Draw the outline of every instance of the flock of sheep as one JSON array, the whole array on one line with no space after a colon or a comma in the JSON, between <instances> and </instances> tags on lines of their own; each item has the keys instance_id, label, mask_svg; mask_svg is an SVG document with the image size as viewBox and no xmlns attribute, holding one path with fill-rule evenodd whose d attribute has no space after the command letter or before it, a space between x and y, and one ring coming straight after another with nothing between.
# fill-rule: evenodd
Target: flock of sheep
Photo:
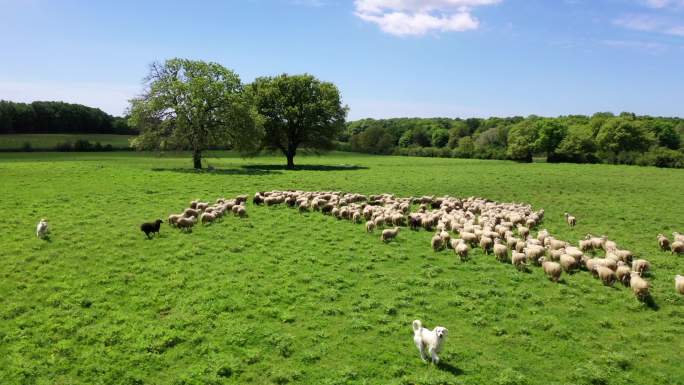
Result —
<instances>
[{"instance_id":1,"label":"flock of sheep","mask_svg":"<svg viewBox=\"0 0 684 385\"><path fill-rule=\"evenodd\" d=\"M168 216L167 221L170 226L179 228L182 231L191 232L193 227L198 221L204 224L212 223L222 218L227 212L231 212L236 216L243 218L247 217L247 213L245 205L248 195L240 195L233 199L218 198L214 205L198 200L191 201L189 207L179 214L172 214Z\"/></svg>"},{"instance_id":2,"label":"flock of sheep","mask_svg":"<svg viewBox=\"0 0 684 385\"><path fill-rule=\"evenodd\" d=\"M462 261L467 261L470 248L479 246L488 254L492 253L501 262L510 263L520 270L526 270L529 265L541 266L546 275L556 283L563 274L585 269L601 280L603 284L611 286L617 281L631 288L636 297L641 300L648 299L650 284L643 277L650 268L650 263L643 259L635 259L631 251L618 247L617 243L602 236L598 237L589 234L576 245L554 237L545 229L538 231L535 237L531 235L531 230L540 224L544 216L544 209L534 211L530 205L514 203L501 203L477 197L462 199L448 196L440 197L429 196L405 198L396 197L392 194L366 195L328 191L311 192L303 191L265 191L256 193L253 198L253 204L269 206L283 204L303 212L315 211L357 223L365 222L366 232L381 230L380 240L388 242L397 237L401 228L407 226L414 231L422 229L436 232L431 239L431 247L436 252L451 248ZM663 250L668 249L677 254L684 252L684 235L675 232L672 245L662 234L658 234L658 243ZM675 288L680 294L684 294L684 277L677 275L675 279ZM565 219L569 226L574 227L578 219L565 212ZM413 204L418 204L417 211L412 211ZM597 256L597 251L604 255Z\"/></svg>"}]
</instances>

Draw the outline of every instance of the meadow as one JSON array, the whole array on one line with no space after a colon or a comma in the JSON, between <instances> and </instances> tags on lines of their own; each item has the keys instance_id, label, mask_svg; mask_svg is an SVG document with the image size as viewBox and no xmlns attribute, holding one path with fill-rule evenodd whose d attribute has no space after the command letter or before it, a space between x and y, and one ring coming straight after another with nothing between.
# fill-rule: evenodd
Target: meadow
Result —
<instances>
[{"instance_id":1,"label":"meadow","mask_svg":"<svg viewBox=\"0 0 684 385\"><path fill-rule=\"evenodd\" d=\"M130 146L128 140L133 136L125 135L103 134L2 134L0 137L0 151L21 150L28 142L33 150L45 150L54 149L57 145L68 142L72 143L78 140L86 140L94 144L98 142L103 146L110 145L115 149L126 149Z\"/></svg>"},{"instance_id":2,"label":"meadow","mask_svg":"<svg viewBox=\"0 0 684 385\"><path fill-rule=\"evenodd\" d=\"M0 190L2 215L0 239L0 384L485 384L508 385L533 384L684 384L684 298L674 292L673 275L684 274L684 258L659 251L655 238L658 233L684 232L682 209L683 171L629 166L557 164L336 154L296 158L300 170L284 170L282 157L241 158L222 153L208 158L212 171L194 172L186 154L112 153L0 153ZM370 194L479 196L505 202L525 202L547 211L542 227L562 239L577 241L587 233L604 234L652 263L651 281L654 304L638 302L627 287L605 287L587 272L565 275L559 284L547 280L539 267L523 274L475 248L469 262L462 262L450 251L432 252L429 232L403 230L395 242L384 244L361 226L316 213L301 214L286 207L255 207L249 202L247 219L231 217L185 234L162 224L161 236L147 241L138 224L181 211L193 199L209 200L272 189L337 190ZM426 327L445 326L450 330L439 367L421 362L412 340L411 320L421 319ZM42 216L51 221L50 241L35 238L35 225ZM578 217L578 226L570 230L562 215L567 211Z\"/></svg>"}]
</instances>

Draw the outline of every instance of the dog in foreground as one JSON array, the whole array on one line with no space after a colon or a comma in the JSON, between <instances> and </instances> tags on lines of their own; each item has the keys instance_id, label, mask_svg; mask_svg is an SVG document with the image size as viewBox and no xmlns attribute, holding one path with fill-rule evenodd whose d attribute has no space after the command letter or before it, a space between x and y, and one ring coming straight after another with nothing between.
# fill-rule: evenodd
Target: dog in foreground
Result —
<instances>
[{"instance_id":1,"label":"dog in foreground","mask_svg":"<svg viewBox=\"0 0 684 385\"><path fill-rule=\"evenodd\" d=\"M414 341L420 352L421 358L423 361L427 362L427 357L426 353L430 355L432 363L437 364L439 363L439 358L437 354L440 352L447 335L449 331L446 328L438 326L431 330L424 328L420 320L414 320L412 325L414 332Z\"/></svg>"}]
</instances>

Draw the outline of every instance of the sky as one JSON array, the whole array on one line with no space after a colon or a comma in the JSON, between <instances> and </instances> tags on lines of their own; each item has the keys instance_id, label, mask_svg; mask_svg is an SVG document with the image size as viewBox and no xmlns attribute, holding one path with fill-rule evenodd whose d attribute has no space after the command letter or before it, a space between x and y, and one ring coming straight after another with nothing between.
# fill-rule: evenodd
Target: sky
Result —
<instances>
[{"instance_id":1,"label":"sky","mask_svg":"<svg viewBox=\"0 0 684 385\"><path fill-rule=\"evenodd\" d=\"M603 111L684 117L684 0L248 0L200 1L0 0L0 33L3 43L0 52L0 99L16 101L59 100L98 107L113 115L124 115L129 99L139 94L150 63L176 57L218 62L238 73L245 84L260 76L307 73L337 85L349 110L348 119L402 117L468 117L587 114Z\"/></svg>"}]
</instances>

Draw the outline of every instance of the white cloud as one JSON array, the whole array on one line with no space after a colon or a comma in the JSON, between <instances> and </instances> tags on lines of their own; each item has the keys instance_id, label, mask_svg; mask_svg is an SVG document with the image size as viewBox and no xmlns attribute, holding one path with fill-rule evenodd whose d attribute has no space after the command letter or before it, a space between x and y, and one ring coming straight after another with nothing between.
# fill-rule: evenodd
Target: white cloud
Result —
<instances>
[{"instance_id":1,"label":"white cloud","mask_svg":"<svg viewBox=\"0 0 684 385\"><path fill-rule=\"evenodd\" d=\"M48 101L62 101L72 103L76 103L99 108L112 115L122 115L128 106L128 100L140 94L142 90L142 85L129 85L101 83L36 82L0 81L0 98L17 102Z\"/></svg>"},{"instance_id":2,"label":"white cloud","mask_svg":"<svg viewBox=\"0 0 684 385\"><path fill-rule=\"evenodd\" d=\"M676 24L666 18L649 15L626 15L613 21L613 24L628 29L646 32L652 32L676 36L680 36L684 37L684 24Z\"/></svg>"},{"instance_id":3,"label":"white cloud","mask_svg":"<svg viewBox=\"0 0 684 385\"><path fill-rule=\"evenodd\" d=\"M399 36L413 35L418 36L431 32L457 32L478 29L480 21L472 15L472 8L480 6L498 4L501 0L355 0L355 14L363 20L378 25L383 32Z\"/></svg>"},{"instance_id":4,"label":"white cloud","mask_svg":"<svg viewBox=\"0 0 684 385\"><path fill-rule=\"evenodd\" d=\"M684 7L684 0L642 0L641 2L648 7L657 9L661 9L671 7Z\"/></svg>"}]
</instances>

